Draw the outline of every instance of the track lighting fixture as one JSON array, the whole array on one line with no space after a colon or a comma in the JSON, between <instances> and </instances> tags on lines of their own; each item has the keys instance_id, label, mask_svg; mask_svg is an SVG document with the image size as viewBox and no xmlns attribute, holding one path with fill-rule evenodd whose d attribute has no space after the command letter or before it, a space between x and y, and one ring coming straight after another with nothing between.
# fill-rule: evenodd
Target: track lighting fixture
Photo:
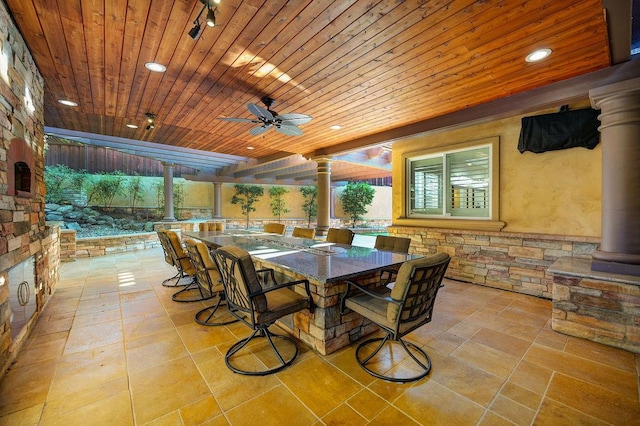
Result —
<instances>
[{"instance_id":1,"label":"track lighting fixture","mask_svg":"<svg viewBox=\"0 0 640 426\"><path fill-rule=\"evenodd\" d=\"M212 27L216 26L215 22L215 18L214 9L209 8L207 14L206 23L207 21L207 26Z\"/></svg>"},{"instance_id":2,"label":"track lighting fixture","mask_svg":"<svg viewBox=\"0 0 640 426\"><path fill-rule=\"evenodd\" d=\"M146 131L147 130L151 130L155 128L155 124L156 114L150 113L146 113L147 121Z\"/></svg>"},{"instance_id":3,"label":"track lighting fixture","mask_svg":"<svg viewBox=\"0 0 640 426\"><path fill-rule=\"evenodd\" d=\"M200 19L206 8L207 10L206 21L206 25L213 28L216 24L215 19L215 11L221 0L199 0L203 5L202 9L194 21L194 26L188 33L191 38L195 40L199 37L203 29L201 24Z\"/></svg>"},{"instance_id":4,"label":"track lighting fixture","mask_svg":"<svg viewBox=\"0 0 640 426\"><path fill-rule=\"evenodd\" d=\"M191 38L195 40L198 38L202 30L200 23L196 20L195 22L194 20L194 26L188 33Z\"/></svg>"}]
</instances>

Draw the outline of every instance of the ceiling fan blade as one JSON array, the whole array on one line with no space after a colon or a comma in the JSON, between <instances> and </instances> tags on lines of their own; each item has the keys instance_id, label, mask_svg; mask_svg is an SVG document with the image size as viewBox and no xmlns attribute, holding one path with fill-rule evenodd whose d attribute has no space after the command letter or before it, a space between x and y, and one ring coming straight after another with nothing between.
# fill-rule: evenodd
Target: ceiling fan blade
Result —
<instances>
[{"instance_id":1,"label":"ceiling fan blade","mask_svg":"<svg viewBox=\"0 0 640 426\"><path fill-rule=\"evenodd\" d=\"M282 121L282 124L286 124L297 125L305 124L311 121L312 117L304 114L292 113L282 114L276 117Z\"/></svg>"},{"instance_id":2,"label":"ceiling fan blade","mask_svg":"<svg viewBox=\"0 0 640 426\"><path fill-rule=\"evenodd\" d=\"M271 122L274 118L271 112L264 108L252 103L249 103L247 106L250 112L262 119L265 119Z\"/></svg>"},{"instance_id":3,"label":"ceiling fan blade","mask_svg":"<svg viewBox=\"0 0 640 426\"><path fill-rule=\"evenodd\" d=\"M264 125L262 126L253 127L249 133L254 136L256 136L264 133L272 126L270 125Z\"/></svg>"},{"instance_id":4,"label":"ceiling fan blade","mask_svg":"<svg viewBox=\"0 0 640 426\"><path fill-rule=\"evenodd\" d=\"M283 134L291 136L299 136L303 134L303 131L299 128L294 125L288 124L281 124L281 125L275 127L276 131L277 131Z\"/></svg>"},{"instance_id":5,"label":"ceiling fan blade","mask_svg":"<svg viewBox=\"0 0 640 426\"><path fill-rule=\"evenodd\" d=\"M234 122L250 123L255 122L257 121L255 120L253 120L244 118L224 117L218 117L219 120Z\"/></svg>"}]
</instances>

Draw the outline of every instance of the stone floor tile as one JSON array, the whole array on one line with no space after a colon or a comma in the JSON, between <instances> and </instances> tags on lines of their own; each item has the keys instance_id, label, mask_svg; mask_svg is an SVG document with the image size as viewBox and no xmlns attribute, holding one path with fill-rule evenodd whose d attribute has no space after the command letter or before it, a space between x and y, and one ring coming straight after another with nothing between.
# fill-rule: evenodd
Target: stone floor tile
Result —
<instances>
[{"instance_id":1,"label":"stone floor tile","mask_svg":"<svg viewBox=\"0 0 640 426\"><path fill-rule=\"evenodd\" d=\"M211 395L206 383L190 357L183 357L163 364L154 366L143 370L133 371L129 373L131 392L136 423L143 424L175 410L180 409L196 401Z\"/></svg>"},{"instance_id":2,"label":"stone floor tile","mask_svg":"<svg viewBox=\"0 0 640 426\"><path fill-rule=\"evenodd\" d=\"M572 408L611 424L629 425L634 424L640 424L640 407L637 396L630 398L589 383L561 374L555 374L551 381L546 397L552 399Z\"/></svg>"},{"instance_id":3,"label":"stone floor tile","mask_svg":"<svg viewBox=\"0 0 640 426\"><path fill-rule=\"evenodd\" d=\"M314 357L295 364L291 367L278 373L278 378L307 406L319 417L323 416L363 389L362 385L319 357Z\"/></svg>"},{"instance_id":4,"label":"stone floor tile","mask_svg":"<svg viewBox=\"0 0 640 426\"><path fill-rule=\"evenodd\" d=\"M413 419L421 424L475 424L480 420L485 411L482 406L439 384L431 380L409 388L393 405Z\"/></svg>"},{"instance_id":5,"label":"stone floor tile","mask_svg":"<svg viewBox=\"0 0 640 426\"><path fill-rule=\"evenodd\" d=\"M325 415L322 419L322 424L329 426L363 426L368 423L366 419L360 415L352 408L346 404L342 404Z\"/></svg>"},{"instance_id":6,"label":"stone floor tile","mask_svg":"<svg viewBox=\"0 0 640 426\"><path fill-rule=\"evenodd\" d=\"M250 423L258 423L262 426L284 426L289 425L296 426L311 425L317 421L317 417L306 407L300 401L293 393L284 386L280 385L243 403L227 412L226 415L231 425L242 425Z\"/></svg>"}]
</instances>

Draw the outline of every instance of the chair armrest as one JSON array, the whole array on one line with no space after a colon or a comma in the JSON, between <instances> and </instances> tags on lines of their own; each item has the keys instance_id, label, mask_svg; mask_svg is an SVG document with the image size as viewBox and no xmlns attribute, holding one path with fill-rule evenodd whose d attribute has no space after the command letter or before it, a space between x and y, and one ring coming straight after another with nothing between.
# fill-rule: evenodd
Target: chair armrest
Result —
<instances>
[{"instance_id":1,"label":"chair armrest","mask_svg":"<svg viewBox=\"0 0 640 426\"><path fill-rule=\"evenodd\" d=\"M272 291L293 286L293 285L304 284L305 291L309 300L309 308L310 313L313 313L315 309L315 304L313 299L311 295L309 282L306 278L302 280L299 280L280 284L276 284L275 286L264 288L262 290L248 294L249 298L252 298L258 295L262 295Z\"/></svg>"},{"instance_id":2,"label":"chair armrest","mask_svg":"<svg viewBox=\"0 0 640 426\"><path fill-rule=\"evenodd\" d=\"M350 280L346 280L347 287L340 300L341 309L341 313L344 313L346 299L348 299L349 292L351 286L355 287L358 290L374 298L399 305L403 303L388 296L383 296L379 293L373 292L367 288L355 282Z\"/></svg>"}]
</instances>

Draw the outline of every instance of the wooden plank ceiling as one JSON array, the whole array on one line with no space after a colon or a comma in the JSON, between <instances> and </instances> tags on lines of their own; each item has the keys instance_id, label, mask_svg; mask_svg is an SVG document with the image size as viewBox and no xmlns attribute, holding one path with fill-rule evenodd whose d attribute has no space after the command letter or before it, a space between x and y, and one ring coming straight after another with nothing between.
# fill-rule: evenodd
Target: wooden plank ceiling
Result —
<instances>
[{"instance_id":1,"label":"wooden plank ceiling","mask_svg":"<svg viewBox=\"0 0 640 426\"><path fill-rule=\"evenodd\" d=\"M45 80L45 126L97 136L150 142L217 153L240 161L231 166L203 168L206 175L230 176L251 166L257 174L281 169L264 167L287 158L299 158L300 163L290 160L289 167L299 166L331 147L346 145L353 141L527 91L611 66L606 21L601 0L406 0L323 0L221 0L215 12L217 27L205 27L197 41L187 35L206 0L5 0ZM276 99L273 109L280 113L298 112L314 117L310 123L301 125L303 136L287 136L272 130L256 137L248 134L252 124L221 121L219 117L253 118L246 104L259 103L264 95ZM370 164L363 160L366 151L349 153L355 160L338 167L345 178L368 175L361 170L372 169L378 177L390 175L390 164L380 167L380 156L369 155ZM551 48L552 55L540 63L527 63L524 59L529 52L542 47ZM150 72L144 65L153 60L168 67L165 73ZM147 112L158 115L153 130L145 130ZM57 102L62 98L78 102L78 107L67 107ZM125 125L137 124L137 130Z\"/></svg>"}]
</instances>

